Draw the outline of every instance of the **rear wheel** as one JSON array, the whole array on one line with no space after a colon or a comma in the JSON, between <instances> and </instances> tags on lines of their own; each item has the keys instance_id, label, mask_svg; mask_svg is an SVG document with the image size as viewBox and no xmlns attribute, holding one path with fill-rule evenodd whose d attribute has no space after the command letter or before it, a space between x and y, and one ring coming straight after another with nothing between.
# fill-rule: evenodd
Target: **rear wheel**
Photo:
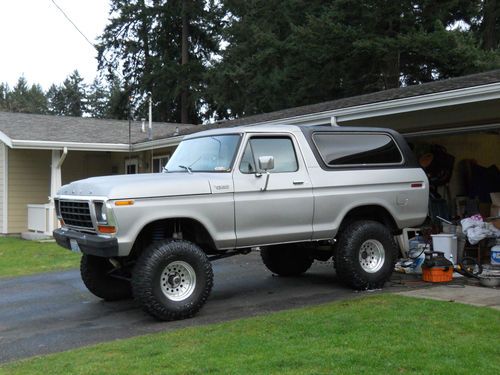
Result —
<instances>
[{"instance_id":1,"label":"rear wheel","mask_svg":"<svg viewBox=\"0 0 500 375\"><path fill-rule=\"evenodd\" d=\"M96 296L108 301L112 301L130 298L132 294L130 282L128 280L120 279L113 277L111 273L115 271L115 268L107 258L100 257L84 254L81 259L80 267L81 277L88 290Z\"/></svg>"},{"instance_id":2,"label":"rear wheel","mask_svg":"<svg viewBox=\"0 0 500 375\"><path fill-rule=\"evenodd\" d=\"M261 248L261 256L264 264L270 271L281 276L297 276L307 271L311 266L314 260L309 249L304 246L293 244L286 245L280 245Z\"/></svg>"},{"instance_id":3,"label":"rear wheel","mask_svg":"<svg viewBox=\"0 0 500 375\"><path fill-rule=\"evenodd\" d=\"M378 222L372 221L356 221L347 226L339 236L339 240L336 246L337 252L335 265L338 277L344 283L358 290L381 288L390 277L393 271L397 256L397 249L393 237L388 228Z\"/></svg>"},{"instance_id":4,"label":"rear wheel","mask_svg":"<svg viewBox=\"0 0 500 375\"><path fill-rule=\"evenodd\" d=\"M134 268L132 279L133 297L140 303L146 312L161 320L172 320L188 318L198 312L207 300L213 285L213 274L211 265L205 253L196 245L187 241L170 240L152 244L139 258Z\"/></svg>"}]
</instances>

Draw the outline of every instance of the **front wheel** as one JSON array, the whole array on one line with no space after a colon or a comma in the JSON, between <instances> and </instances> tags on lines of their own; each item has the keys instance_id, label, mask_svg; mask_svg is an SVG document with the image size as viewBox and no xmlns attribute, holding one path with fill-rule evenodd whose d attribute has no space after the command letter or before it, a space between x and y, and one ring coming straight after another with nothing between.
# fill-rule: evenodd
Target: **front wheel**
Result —
<instances>
[{"instance_id":1,"label":"front wheel","mask_svg":"<svg viewBox=\"0 0 500 375\"><path fill-rule=\"evenodd\" d=\"M211 265L205 253L196 245L187 241L170 240L151 244L139 258L134 268L132 279L133 297L140 303L145 311L160 320L174 320L187 318L192 316L201 309L209 296L213 283L213 274Z\"/></svg>"},{"instance_id":2,"label":"front wheel","mask_svg":"<svg viewBox=\"0 0 500 375\"><path fill-rule=\"evenodd\" d=\"M335 265L338 277L344 283L358 290L381 288L387 280L391 277L397 257L397 249L393 237L388 228L378 222L372 221L356 221L347 226L340 234L338 242L336 246L337 252Z\"/></svg>"},{"instance_id":3,"label":"front wheel","mask_svg":"<svg viewBox=\"0 0 500 375\"><path fill-rule=\"evenodd\" d=\"M87 289L95 295L107 301L115 301L130 298L132 294L130 282L127 280L113 277L112 272L115 271L114 267L107 258L100 257L84 254L81 259L80 267L81 277Z\"/></svg>"}]
</instances>

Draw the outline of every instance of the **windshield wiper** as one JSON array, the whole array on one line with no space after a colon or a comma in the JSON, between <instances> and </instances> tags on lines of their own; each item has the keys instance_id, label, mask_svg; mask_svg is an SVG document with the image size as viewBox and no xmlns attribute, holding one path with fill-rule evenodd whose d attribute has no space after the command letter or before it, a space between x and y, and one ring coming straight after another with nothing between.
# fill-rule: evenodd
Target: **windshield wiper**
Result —
<instances>
[{"instance_id":1,"label":"windshield wiper","mask_svg":"<svg viewBox=\"0 0 500 375\"><path fill-rule=\"evenodd\" d=\"M192 172L191 168L183 165L178 165L178 167L185 169L187 171L188 171L189 174L192 174Z\"/></svg>"}]
</instances>

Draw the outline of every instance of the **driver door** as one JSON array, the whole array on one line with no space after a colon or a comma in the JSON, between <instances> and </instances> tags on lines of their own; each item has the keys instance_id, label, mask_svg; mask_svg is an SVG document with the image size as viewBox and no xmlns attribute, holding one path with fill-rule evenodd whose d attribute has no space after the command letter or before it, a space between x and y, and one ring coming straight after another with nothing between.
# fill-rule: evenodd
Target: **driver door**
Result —
<instances>
[{"instance_id":1,"label":"driver door","mask_svg":"<svg viewBox=\"0 0 500 375\"><path fill-rule=\"evenodd\" d=\"M292 134L262 135L247 134L244 144L244 151L240 161L233 174L235 207L235 225L237 241L237 247L255 246L276 243L310 240L312 233L313 207L313 199L311 182L295 139ZM270 170L268 184L266 189L266 171L259 170L259 160L260 156L272 156L274 160L274 168Z\"/></svg>"}]
</instances>

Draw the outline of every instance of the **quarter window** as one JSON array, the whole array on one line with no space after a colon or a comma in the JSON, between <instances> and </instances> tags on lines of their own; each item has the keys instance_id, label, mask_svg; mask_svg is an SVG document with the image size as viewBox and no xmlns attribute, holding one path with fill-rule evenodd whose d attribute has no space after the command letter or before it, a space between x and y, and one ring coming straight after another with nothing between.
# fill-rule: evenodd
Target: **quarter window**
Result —
<instances>
[{"instance_id":1,"label":"quarter window","mask_svg":"<svg viewBox=\"0 0 500 375\"><path fill-rule=\"evenodd\" d=\"M329 166L345 166L368 165L400 164L403 160L399 149L392 138L385 134L350 134L316 133L312 135L314 142L324 162Z\"/></svg>"},{"instance_id":2,"label":"quarter window","mask_svg":"<svg viewBox=\"0 0 500 375\"><path fill-rule=\"evenodd\" d=\"M298 170L298 164L292 140L287 137L254 137L249 140L244 151L240 166L240 171L243 173L249 173L262 172L258 167L258 161L260 156L274 156L274 169L270 171L271 173L290 172L294 172Z\"/></svg>"}]
</instances>

